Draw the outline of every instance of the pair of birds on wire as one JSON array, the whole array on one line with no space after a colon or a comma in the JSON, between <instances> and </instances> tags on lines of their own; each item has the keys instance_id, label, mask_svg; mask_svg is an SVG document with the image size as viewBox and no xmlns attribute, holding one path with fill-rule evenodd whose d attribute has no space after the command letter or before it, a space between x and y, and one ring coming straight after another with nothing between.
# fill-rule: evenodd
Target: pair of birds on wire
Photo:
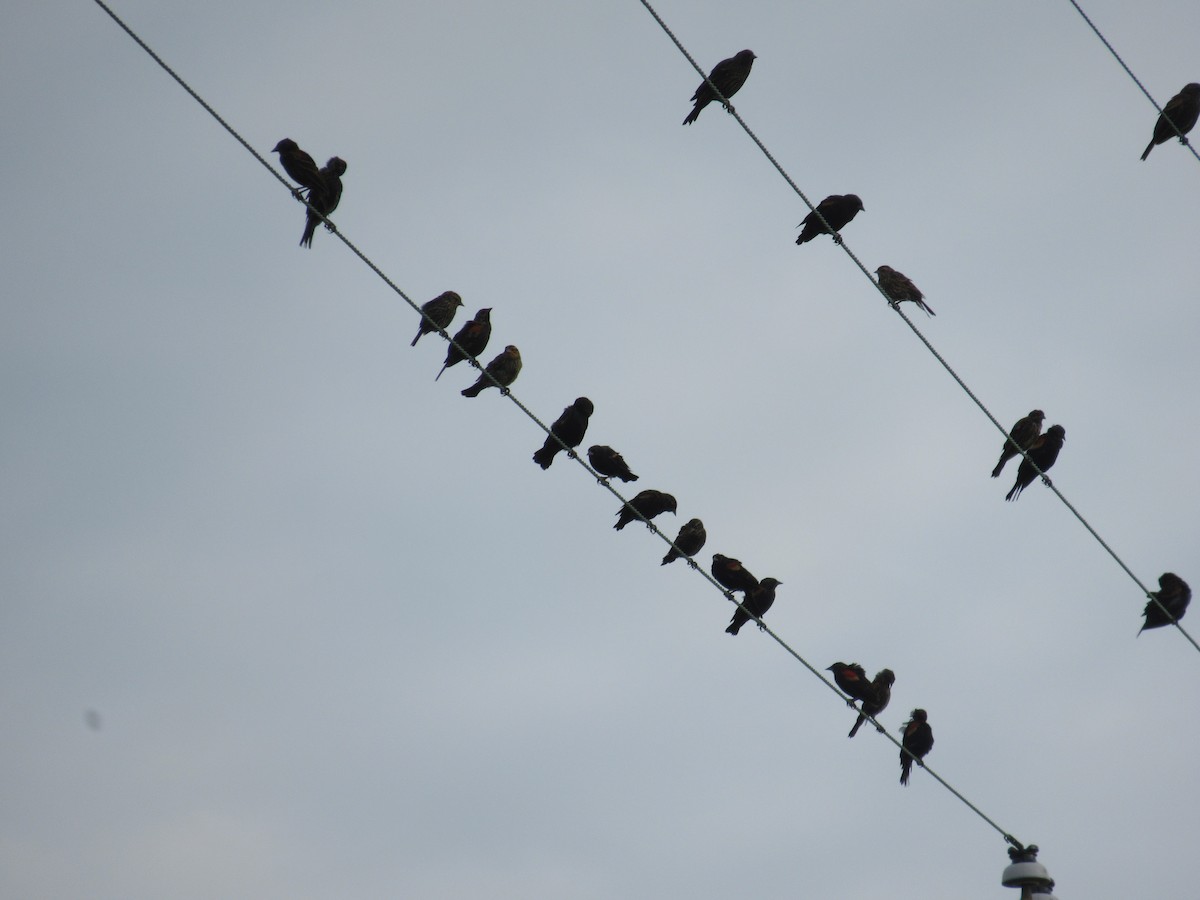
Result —
<instances>
[{"instance_id":1,"label":"pair of birds on wire","mask_svg":"<svg viewBox=\"0 0 1200 900\"><path fill-rule=\"evenodd\" d=\"M873 679L868 680L864 669L856 663L834 662L827 670L833 673L834 681L847 697L847 704L859 712L857 719L848 736L852 739L868 716L875 718L886 709L890 702L895 676L892 670L886 668L879 671ZM923 758L931 751L934 741L926 710L917 708L912 711L909 721L902 726L900 783L907 786L914 760L923 767ZM861 701L861 708L855 707L855 701ZM877 728L881 733L885 730L877 724Z\"/></svg>"},{"instance_id":2,"label":"pair of birds on wire","mask_svg":"<svg viewBox=\"0 0 1200 900\"><path fill-rule=\"evenodd\" d=\"M482 308L449 341L445 360L434 381L439 379L446 370L469 358L478 369L476 359L486 348L492 332L491 308ZM475 397L489 387L498 386L504 395L522 370L522 360L518 347L508 344L505 349L485 366L475 382L461 392L463 396ZM410 345L415 347L421 337L435 331L442 333L449 327L463 303L461 296L453 291L446 291L421 306L422 317L417 332Z\"/></svg>"},{"instance_id":3,"label":"pair of birds on wire","mask_svg":"<svg viewBox=\"0 0 1200 900\"><path fill-rule=\"evenodd\" d=\"M1043 435L1041 428L1046 415L1041 409L1034 409L1015 423L1006 439L998 462L992 471L991 478L999 477L1007 461L1020 453L1024 452L1014 484L1006 495L1006 500L1015 501L1020 495L1038 476L1040 470L1046 483L1050 485L1050 479L1045 474L1055 463L1065 440L1065 427L1053 424Z\"/></svg>"},{"instance_id":4,"label":"pair of birds on wire","mask_svg":"<svg viewBox=\"0 0 1200 900\"><path fill-rule=\"evenodd\" d=\"M310 207L306 211L306 222L300 245L311 248L312 240L322 215L328 217L338 206L343 190L341 176L345 174L348 165L339 157L331 157L320 170L311 156L299 147L293 139L286 138L279 141L272 152L279 153L280 163L289 176L302 187L292 192L299 199L305 192ZM331 222L326 222L327 229L332 232L334 228Z\"/></svg>"}]
</instances>

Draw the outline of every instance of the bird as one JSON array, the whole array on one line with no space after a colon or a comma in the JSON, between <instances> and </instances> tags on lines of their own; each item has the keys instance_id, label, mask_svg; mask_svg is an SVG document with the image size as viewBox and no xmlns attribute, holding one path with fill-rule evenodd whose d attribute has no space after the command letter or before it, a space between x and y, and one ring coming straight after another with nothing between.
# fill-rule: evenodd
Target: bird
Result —
<instances>
[{"instance_id":1,"label":"bird","mask_svg":"<svg viewBox=\"0 0 1200 900\"><path fill-rule=\"evenodd\" d=\"M835 243L843 243L839 233L864 207L860 198L852 193L846 195L831 195L822 200L813 212L809 213L800 224L802 231L796 240L796 244L803 244L821 234L830 233ZM828 228L822 223L818 213L828 222Z\"/></svg>"},{"instance_id":2,"label":"bird","mask_svg":"<svg viewBox=\"0 0 1200 900\"><path fill-rule=\"evenodd\" d=\"M474 317L459 329L448 348L445 362L434 381L438 380L447 367L452 367L468 357L476 357L485 350L491 334L490 308L479 309ZM462 351L454 345L462 346Z\"/></svg>"},{"instance_id":3,"label":"bird","mask_svg":"<svg viewBox=\"0 0 1200 900\"><path fill-rule=\"evenodd\" d=\"M1045 414L1041 409L1034 409L1027 415L1016 422L1009 433L1009 438L1005 442L1000 458L990 476L994 478L999 476L1007 461L1018 454L1019 450L1027 450L1035 439L1040 435Z\"/></svg>"},{"instance_id":4,"label":"bird","mask_svg":"<svg viewBox=\"0 0 1200 900\"><path fill-rule=\"evenodd\" d=\"M272 152L280 153L280 163L287 174L303 188L310 189L320 189L320 173L313 158L299 147L295 141L289 138L284 138L278 142ZM299 196L300 190L295 188L292 193Z\"/></svg>"},{"instance_id":5,"label":"bird","mask_svg":"<svg viewBox=\"0 0 1200 900\"><path fill-rule=\"evenodd\" d=\"M543 446L533 454L533 460L544 470L548 469L564 443L569 447L574 448L582 442L587 429L589 418L595 407L588 397L580 397L567 407L551 426L551 435L547 436ZM573 449L570 454L574 456Z\"/></svg>"},{"instance_id":6,"label":"bird","mask_svg":"<svg viewBox=\"0 0 1200 900\"><path fill-rule=\"evenodd\" d=\"M879 285L890 299L894 307L898 307L899 303L905 301L913 301L930 316L937 315L924 301L924 295L907 276L886 265L880 267L876 270Z\"/></svg>"},{"instance_id":7,"label":"bird","mask_svg":"<svg viewBox=\"0 0 1200 900\"><path fill-rule=\"evenodd\" d=\"M1004 499L1011 501L1016 500L1020 494L1037 476L1039 469L1044 473L1054 465L1065 440L1065 429L1060 425L1053 425L1043 434L1034 439L1026 450L1027 456L1020 464L1016 481ZM1037 470L1032 464L1036 462Z\"/></svg>"},{"instance_id":8,"label":"bird","mask_svg":"<svg viewBox=\"0 0 1200 900\"><path fill-rule=\"evenodd\" d=\"M730 58L720 61L710 72L708 80L702 82L690 99L695 102L695 106L681 124L688 125L696 121L702 109L718 98L709 81L717 88L726 101L740 89L747 79L756 56L751 50L745 49ZM726 108L732 110L731 106L726 102Z\"/></svg>"},{"instance_id":9,"label":"bird","mask_svg":"<svg viewBox=\"0 0 1200 900\"><path fill-rule=\"evenodd\" d=\"M759 582L742 564L740 560L719 554L714 554L711 568L711 572L715 580L731 592L742 591L746 594L758 587Z\"/></svg>"},{"instance_id":10,"label":"bird","mask_svg":"<svg viewBox=\"0 0 1200 900\"><path fill-rule=\"evenodd\" d=\"M667 493L651 489L647 489L640 492L617 511L618 521L614 526L614 530L621 530L631 522L638 518L638 513L643 518L649 520L664 512L677 513L677 502L675 497Z\"/></svg>"},{"instance_id":11,"label":"bird","mask_svg":"<svg viewBox=\"0 0 1200 900\"><path fill-rule=\"evenodd\" d=\"M347 168L346 162L338 157L331 157L319 171L320 177L316 186L310 188L308 201L312 208L307 210L306 226L300 244L311 248L312 241L317 225L321 220L317 212L327 217L339 206L343 188L341 178ZM334 231L332 223L326 223L327 230Z\"/></svg>"},{"instance_id":12,"label":"bird","mask_svg":"<svg viewBox=\"0 0 1200 900\"><path fill-rule=\"evenodd\" d=\"M855 708L855 700L866 700L871 694L871 683L861 665L856 663L846 664L840 661L833 664L826 669L832 672L836 685L850 698L846 702L851 708Z\"/></svg>"},{"instance_id":13,"label":"bird","mask_svg":"<svg viewBox=\"0 0 1200 900\"><path fill-rule=\"evenodd\" d=\"M676 559L685 557L689 559L702 549L707 539L706 531L702 521L698 518L692 518L682 526L674 541L674 545L662 559L661 565L669 564Z\"/></svg>"},{"instance_id":14,"label":"bird","mask_svg":"<svg viewBox=\"0 0 1200 900\"><path fill-rule=\"evenodd\" d=\"M1164 143L1177 134L1172 122L1178 129L1178 135L1186 135L1191 131L1200 116L1200 83L1189 83L1167 102L1155 125L1152 138L1141 156L1141 160L1145 160L1155 145ZM1188 143L1184 137L1180 137L1181 143Z\"/></svg>"},{"instance_id":15,"label":"bird","mask_svg":"<svg viewBox=\"0 0 1200 900\"><path fill-rule=\"evenodd\" d=\"M461 392L464 397L476 397L485 389L494 386L493 379L500 384L501 395L506 395L509 387L516 379L522 368L522 361L518 348L513 345L507 345L504 350L489 362L475 383Z\"/></svg>"},{"instance_id":16,"label":"bird","mask_svg":"<svg viewBox=\"0 0 1200 900\"><path fill-rule=\"evenodd\" d=\"M743 625L753 617L761 619L774 603L776 587L783 583L776 579L767 577L761 580L756 588L749 591L744 595L742 604L735 609L729 624L725 630L729 634L736 636Z\"/></svg>"},{"instance_id":17,"label":"bird","mask_svg":"<svg viewBox=\"0 0 1200 900\"><path fill-rule=\"evenodd\" d=\"M460 295L453 291L446 291L421 306L422 315L418 331L410 345L414 347L423 335L439 329L443 330L449 326L462 302Z\"/></svg>"},{"instance_id":18,"label":"bird","mask_svg":"<svg viewBox=\"0 0 1200 900\"><path fill-rule=\"evenodd\" d=\"M593 469L605 478L615 477L626 483L638 480L638 476L632 472L621 454L609 446L603 445L593 445L587 450L588 459Z\"/></svg>"},{"instance_id":19,"label":"bird","mask_svg":"<svg viewBox=\"0 0 1200 900\"><path fill-rule=\"evenodd\" d=\"M927 711L918 708L913 710L909 721L902 726L902 746L900 757L902 770L900 780L901 785L907 785L914 759L923 766L922 760L930 751L934 743L933 734L927 720Z\"/></svg>"},{"instance_id":20,"label":"bird","mask_svg":"<svg viewBox=\"0 0 1200 900\"><path fill-rule=\"evenodd\" d=\"M879 671L871 682L862 703L861 711L854 725L848 735L852 739L856 734L868 715L876 717L885 710L891 700L891 688L895 681L895 675L891 670L886 668Z\"/></svg>"},{"instance_id":21,"label":"bird","mask_svg":"<svg viewBox=\"0 0 1200 900\"><path fill-rule=\"evenodd\" d=\"M1147 629L1163 627L1183 618L1191 598L1190 586L1174 573L1167 572L1160 576L1158 582L1161 590L1154 592L1149 595L1156 599L1148 602L1144 610L1145 622L1138 634ZM1159 605L1166 608L1166 613Z\"/></svg>"}]
</instances>

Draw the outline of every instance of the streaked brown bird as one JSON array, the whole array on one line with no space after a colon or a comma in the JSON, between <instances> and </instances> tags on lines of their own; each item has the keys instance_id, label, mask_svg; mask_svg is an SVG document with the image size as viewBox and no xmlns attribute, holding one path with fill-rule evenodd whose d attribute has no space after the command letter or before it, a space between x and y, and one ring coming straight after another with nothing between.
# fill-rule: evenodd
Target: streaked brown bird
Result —
<instances>
[{"instance_id":1,"label":"streaked brown bird","mask_svg":"<svg viewBox=\"0 0 1200 900\"><path fill-rule=\"evenodd\" d=\"M446 291L422 305L421 309L423 313L417 333L410 345L414 347L423 335L449 326L462 302L460 295L453 291Z\"/></svg>"},{"instance_id":2,"label":"streaked brown bird","mask_svg":"<svg viewBox=\"0 0 1200 900\"><path fill-rule=\"evenodd\" d=\"M620 531L631 522L636 521L639 515L647 520L652 519L663 512L677 513L677 500L670 494L651 489L647 489L640 492L618 510L618 520L613 528Z\"/></svg>"},{"instance_id":3,"label":"streaked brown bird","mask_svg":"<svg viewBox=\"0 0 1200 900\"><path fill-rule=\"evenodd\" d=\"M621 454L609 446L603 445L592 445L587 452L589 463L595 471L606 478L615 477L626 483L638 480L638 476L632 472Z\"/></svg>"},{"instance_id":4,"label":"streaked brown bird","mask_svg":"<svg viewBox=\"0 0 1200 900\"><path fill-rule=\"evenodd\" d=\"M661 565L666 565L679 558L685 557L689 559L702 549L707 539L706 531L702 522L699 518L693 518L684 524L673 542L675 546L671 547L662 560Z\"/></svg>"},{"instance_id":5,"label":"streaked brown bird","mask_svg":"<svg viewBox=\"0 0 1200 900\"><path fill-rule=\"evenodd\" d=\"M1027 457L1022 459L1014 485L1004 499L1011 501L1017 499L1022 491L1036 479L1039 469L1044 473L1054 465L1065 440L1065 429L1060 425L1053 425L1043 434L1034 439L1026 451ZM1030 463L1031 458L1037 469Z\"/></svg>"},{"instance_id":6,"label":"streaked brown bird","mask_svg":"<svg viewBox=\"0 0 1200 900\"><path fill-rule=\"evenodd\" d=\"M279 141L272 151L280 154L280 163L287 174L303 188L311 190L315 188L320 189L320 175L319 170L311 156L300 148L295 141L288 137ZM300 189L294 189L293 194L300 195Z\"/></svg>"},{"instance_id":7,"label":"streaked brown bird","mask_svg":"<svg viewBox=\"0 0 1200 900\"><path fill-rule=\"evenodd\" d=\"M489 362L475 383L461 392L464 397L477 397L483 390L494 386L493 379L501 385L501 394L506 396L509 387L516 379L522 368L522 360L518 348L513 345L507 345L503 351Z\"/></svg>"},{"instance_id":8,"label":"streaked brown bird","mask_svg":"<svg viewBox=\"0 0 1200 900\"><path fill-rule=\"evenodd\" d=\"M801 223L802 231L796 240L796 244L803 244L822 234L831 233L835 243L842 244L842 239L838 232L848 224L864 207L860 198L852 193L845 195L831 195L822 200L817 206L815 211L810 212ZM828 223L828 229L821 221L818 211Z\"/></svg>"},{"instance_id":9,"label":"streaked brown bird","mask_svg":"<svg viewBox=\"0 0 1200 900\"><path fill-rule=\"evenodd\" d=\"M1027 450L1034 440L1040 436L1045 413L1039 409L1034 409L1026 416L1018 420L1009 432L1009 436L1004 445L1000 458L990 476L994 478L999 476L1007 461L1018 454L1020 450Z\"/></svg>"},{"instance_id":10,"label":"streaked brown bird","mask_svg":"<svg viewBox=\"0 0 1200 900\"><path fill-rule=\"evenodd\" d=\"M682 124L687 125L696 121L702 109L719 97L710 85L709 80L726 100L736 94L747 79L756 56L752 51L746 49L727 59L720 61L711 71L708 80L702 82L690 99L695 102L695 106L685 119ZM726 109L733 109L727 102Z\"/></svg>"},{"instance_id":11,"label":"streaked brown bird","mask_svg":"<svg viewBox=\"0 0 1200 900\"><path fill-rule=\"evenodd\" d=\"M866 700L870 696L871 688L871 683L861 665L856 663L846 664L839 661L826 668L833 673L835 684L850 698L846 702L851 708L855 708L855 700Z\"/></svg>"},{"instance_id":12,"label":"streaked brown bird","mask_svg":"<svg viewBox=\"0 0 1200 900\"><path fill-rule=\"evenodd\" d=\"M719 554L714 554L711 569L711 573L716 581L730 591L741 591L746 594L758 587L759 581L742 564L740 560Z\"/></svg>"},{"instance_id":13,"label":"streaked brown bird","mask_svg":"<svg viewBox=\"0 0 1200 900\"><path fill-rule=\"evenodd\" d=\"M736 607L730 622L725 631L732 635L737 635L741 627L753 617L761 620L774 603L776 587L783 583L776 579L768 577L761 580L757 587L745 594L741 606Z\"/></svg>"},{"instance_id":14,"label":"streaked brown bird","mask_svg":"<svg viewBox=\"0 0 1200 900\"><path fill-rule=\"evenodd\" d=\"M1149 594L1160 602L1158 603L1151 599L1146 605L1144 612L1145 622L1138 634L1147 629L1163 627L1183 618L1191 598L1190 587L1179 576L1169 572L1160 576L1158 582L1161 590ZM1159 603L1167 609L1165 613Z\"/></svg>"},{"instance_id":15,"label":"streaked brown bird","mask_svg":"<svg viewBox=\"0 0 1200 900\"><path fill-rule=\"evenodd\" d=\"M924 301L924 295L907 276L886 265L879 267L876 271L879 285L891 300L894 307L898 307L899 303L905 301L913 301L930 316L937 315Z\"/></svg>"},{"instance_id":16,"label":"streaked brown bird","mask_svg":"<svg viewBox=\"0 0 1200 900\"><path fill-rule=\"evenodd\" d=\"M863 699L860 714L847 737L853 738L856 734L868 715L876 717L888 707L891 697L891 688L895 681L895 675L891 670L885 668L877 673ZM878 730L882 731L881 726Z\"/></svg>"},{"instance_id":17,"label":"streaked brown bird","mask_svg":"<svg viewBox=\"0 0 1200 900\"><path fill-rule=\"evenodd\" d=\"M922 760L931 750L934 743L933 734L927 720L927 711L918 708L913 710L909 721L902 726L902 746L900 757L902 770L900 780L901 785L907 785L910 775L914 756L919 766L923 764Z\"/></svg>"},{"instance_id":18,"label":"streaked brown bird","mask_svg":"<svg viewBox=\"0 0 1200 900\"><path fill-rule=\"evenodd\" d=\"M447 368L452 367L470 356L477 357L485 350L491 334L490 312L492 308L485 308L478 311L473 319L462 326L454 337L454 341L463 348L462 352L452 342L448 347L446 359L435 380L436 382Z\"/></svg>"},{"instance_id":19,"label":"streaked brown bird","mask_svg":"<svg viewBox=\"0 0 1200 900\"><path fill-rule=\"evenodd\" d=\"M338 157L332 157L319 171L320 177L317 184L310 189L308 199L311 206L324 216L330 216L339 204L343 189L341 177L347 170L346 162ZM313 238L317 226L321 219L311 208L306 213L306 224L300 245L311 248ZM327 223L326 227L330 232L334 230L332 224Z\"/></svg>"},{"instance_id":20,"label":"streaked brown bird","mask_svg":"<svg viewBox=\"0 0 1200 900\"><path fill-rule=\"evenodd\" d=\"M554 458L563 448L555 436L571 448L577 447L582 441L586 432L590 416L594 410L593 402L588 397L580 397L567 407L551 426L552 434L547 436L543 446L533 454L533 460L544 470L549 468Z\"/></svg>"},{"instance_id":21,"label":"streaked brown bird","mask_svg":"<svg viewBox=\"0 0 1200 900\"><path fill-rule=\"evenodd\" d=\"M1155 125L1152 139L1140 157L1143 161L1147 158L1154 146L1165 142L1178 135L1171 123L1178 127L1178 133L1184 135L1190 132L1200 117L1200 83L1189 83L1177 94L1167 102ZM1186 143L1185 139L1180 137L1181 143Z\"/></svg>"}]
</instances>

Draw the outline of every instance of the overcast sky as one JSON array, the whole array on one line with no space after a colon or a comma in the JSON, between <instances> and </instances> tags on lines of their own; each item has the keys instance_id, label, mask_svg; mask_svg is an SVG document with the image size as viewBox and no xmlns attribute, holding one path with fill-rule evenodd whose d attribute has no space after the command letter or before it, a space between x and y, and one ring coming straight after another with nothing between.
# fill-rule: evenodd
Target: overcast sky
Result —
<instances>
[{"instance_id":1,"label":"overcast sky","mask_svg":"<svg viewBox=\"0 0 1200 900\"><path fill-rule=\"evenodd\" d=\"M16 2L0 32L0 142L6 162L0 379L0 896L73 900L403 898L1002 898L1003 839L923 771L902 789L896 747L869 728L847 741L853 713L757 628L724 634L731 606L641 526L613 532L617 501L565 457L544 473L529 458L544 436L495 390L465 400L466 364L433 381L446 351L436 334L409 348L417 315L325 230L302 250L303 208L92 3ZM683 128L698 77L638 2L117 1L113 7L262 154L289 136L317 158L348 161L337 225L419 303L452 289L465 300L454 328L481 307L493 308L490 358L511 342L525 358L515 393L548 422L580 394L596 404L586 441L618 448L647 486L679 498L667 531L699 515L716 551L783 582L767 621L818 669L840 659L897 672L893 703L880 719L894 733L915 706L926 708L937 740L929 764L1019 840L1038 843L1062 899L1194 896L1200 655L1172 628L1137 635L1145 597L1042 484L1005 504L1016 466L990 479L1003 439L829 238L793 244L805 208L732 119L715 106ZM659 1L658 9L705 68L746 47L759 57L735 105L810 198L853 191L866 206L843 234L860 259L909 274L938 315L913 319L1006 427L1036 406L1068 431L1054 481L1148 586L1168 569L1197 584L1200 162L1174 141L1139 161L1157 114L1068 3ZM1161 104L1200 73L1198 3L1091 0L1085 7Z\"/></svg>"}]
</instances>

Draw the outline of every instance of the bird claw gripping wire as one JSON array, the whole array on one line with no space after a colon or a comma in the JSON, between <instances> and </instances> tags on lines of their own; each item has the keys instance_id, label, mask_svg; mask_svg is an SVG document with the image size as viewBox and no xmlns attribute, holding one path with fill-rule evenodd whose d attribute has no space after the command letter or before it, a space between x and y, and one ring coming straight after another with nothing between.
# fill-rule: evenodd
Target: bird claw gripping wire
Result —
<instances>
[{"instance_id":1,"label":"bird claw gripping wire","mask_svg":"<svg viewBox=\"0 0 1200 900\"><path fill-rule=\"evenodd\" d=\"M1052 481L1048 476L1043 473L1041 477L1042 482L1048 487L1053 487Z\"/></svg>"},{"instance_id":2,"label":"bird claw gripping wire","mask_svg":"<svg viewBox=\"0 0 1200 900\"><path fill-rule=\"evenodd\" d=\"M503 396L509 396L510 390L506 387L500 387L500 394Z\"/></svg>"}]
</instances>

